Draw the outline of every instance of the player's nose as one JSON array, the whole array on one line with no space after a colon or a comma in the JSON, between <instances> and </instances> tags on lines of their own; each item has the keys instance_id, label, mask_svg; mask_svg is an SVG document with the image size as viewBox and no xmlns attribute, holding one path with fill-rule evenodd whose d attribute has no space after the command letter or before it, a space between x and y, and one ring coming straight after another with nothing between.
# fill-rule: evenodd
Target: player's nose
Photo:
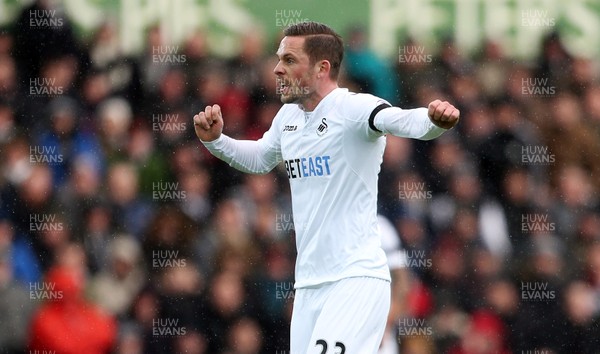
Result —
<instances>
[{"instance_id":1,"label":"player's nose","mask_svg":"<svg viewBox=\"0 0 600 354\"><path fill-rule=\"evenodd\" d=\"M278 62L274 69L273 70L274 73L279 76L284 74L283 66L281 65L281 61L278 61Z\"/></svg>"}]
</instances>

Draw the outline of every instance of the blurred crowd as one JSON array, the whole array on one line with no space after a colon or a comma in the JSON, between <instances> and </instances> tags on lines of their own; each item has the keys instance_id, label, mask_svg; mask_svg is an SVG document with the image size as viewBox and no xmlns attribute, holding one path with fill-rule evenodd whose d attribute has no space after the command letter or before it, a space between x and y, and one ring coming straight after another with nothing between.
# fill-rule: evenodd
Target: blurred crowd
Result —
<instances>
[{"instance_id":1,"label":"blurred crowd","mask_svg":"<svg viewBox=\"0 0 600 354\"><path fill-rule=\"evenodd\" d=\"M159 25L148 29L145 51L133 56L121 53L117 29L112 22L104 23L88 41L79 40L69 19L59 11L50 16L64 20L36 27L30 22L32 12L45 10L36 2L0 33L0 347L2 353L170 353L287 353L294 276L295 249L289 190L285 172L279 167L267 175L244 175L209 155L195 137L191 117L209 103L222 105L226 134L241 139L259 139L280 107L273 71L278 40L271 43L259 28L239 37L239 54L229 58L215 57L202 30L192 33L181 45L167 45ZM388 137L379 184L379 213L393 224L404 257L405 289L394 300L388 326L402 353L490 354L495 353L600 353L600 76L598 61L570 55L555 32L545 37L535 61L515 61L495 42L486 42L477 55L464 55L450 39L433 49L409 40L399 44L399 58L383 61L368 49L363 29L353 28L344 33L347 51L340 85L354 91L373 93L404 109L425 106L434 99L447 99L462 110L458 127L432 142ZM421 56L408 56L423 49Z\"/></svg>"}]
</instances>

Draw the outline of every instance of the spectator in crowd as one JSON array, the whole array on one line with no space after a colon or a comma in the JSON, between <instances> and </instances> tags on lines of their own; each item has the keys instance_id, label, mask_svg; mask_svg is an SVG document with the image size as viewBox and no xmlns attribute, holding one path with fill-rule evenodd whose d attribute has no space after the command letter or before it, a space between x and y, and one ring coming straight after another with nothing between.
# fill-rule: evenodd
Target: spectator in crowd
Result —
<instances>
[{"instance_id":1,"label":"spectator in crowd","mask_svg":"<svg viewBox=\"0 0 600 354\"><path fill-rule=\"evenodd\" d=\"M86 279L84 258L82 249L73 245L65 247L55 263L47 272L42 286L38 286L35 294L41 293L40 298L45 300L38 310L34 313L30 328L28 348L31 351L53 351L63 353L90 353L107 354L112 350L116 336L116 324L115 319L102 311L94 304L84 299L83 295Z\"/></svg>"},{"instance_id":2,"label":"spectator in crowd","mask_svg":"<svg viewBox=\"0 0 600 354\"><path fill-rule=\"evenodd\" d=\"M168 162L163 151L166 149L172 150L174 146L160 146L154 138L153 132L159 131L161 126L156 125L156 130L154 124L144 124L143 123L132 128L129 134L130 138L126 145L127 159L134 163L139 180L139 193L144 197L150 199L154 197L157 181L164 183L173 183L173 174L169 172ZM179 124L177 123L165 123L165 129L171 126L168 124Z\"/></svg>"},{"instance_id":3,"label":"spectator in crowd","mask_svg":"<svg viewBox=\"0 0 600 354\"><path fill-rule=\"evenodd\" d=\"M349 79L360 87L358 92L367 92L384 99L388 101L393 105L398 104L398 97L401 96L398 92L397 84L389 64L381 59L372 51L368 48L367 39L367 34L364 28L357 27L349 29L347 49L345 53L346 59L346 71Z\"/></svg>"},{"instance_id":4,"label":"spectator in crowd","mask_svg":"<svg viewBox=\"0 0 600 354\"><path fill-rule=\"evenodd\" d=\"M110 167L107 174L107 197L110 204L112 216L118 231L129 233L139 238L147 227L148 219L152 214L153 206L144 198L139 193L139 179L137 171L132 162L119 162Z\"/></svg>"},{"instance_id":5,"label":"spectator in crowd","mask_svg":"<svg viewBox=\"0 0 600 354\"><path fill-rule=\"evenodd\" d=\"M227 346L227 333L234 325L239 320L245 316L249 316L253 315L254 309L244 303L246 291L242 279L239 275L232 272L219 272L211 279L206 301L208 306L204 315L201 319L202 326L207 330L210 352L219 352L224 350Z\"/></svg>"},{"instance_id":6,"label":"spectator in crowd","mask_svg":"<svg viewBox=\"0 0 600 354\"><path fill-rule=\"evenodd\" d=\"M36 255L32 246L29 242L27 235L20 232L16 229L11 221L4 215L0 215L0 254L2 254L4 265L10 268L11 279L20 284L25 286L39 281L41 277L41 269L40 262Z\"/></svg>"},{"instance_id":7,"label":"spectator in crowd","mask_svg":"<svg viewBox=\"0 0 600 354\"><path fill-rule=\"evenodd\" d=\"M100 153L100 145L95 136L89 133L81 132L77 130L78 125L77 121L79 114L79 109L77 101L68 97L59 97L53 99L49 105L51 125L49 130L41 135L38 145L50 160L56 155L56 161L52 161L51 167L53 176L54 189L58 189L72 172L69 168L73 165L74 160L80 158L85 159L96 164L95 169L102 170L103 157Z\"/></svg>"},{"instance_id":8,"label":"spectator in crowd","mask_svg":"<svg viewBox=\"0 0 600 354\"><path fill-rule=\"evenodd\" d=\"M130 235L119 235L110 242L109 249L109 262L104 269L91 279L90 284L90 299L100 306L103 310L111 314L116 317L123 317L131 306L135 297L139 292L144 284L145 278L141 268L141 248L136 239Z\"/></svg>"},{"instance_id":9,"label":"spectator in crowd","mask_svg":"<svg viewBox=\"0 0 600 354\"><path fill-rule=\"evenodd\" d=\"M193 228L194 224L177 206L167 205L161 207L157 212L156 218L147 226L146 231L143 237L142 246L145 262L150 272L160 271L161 267L154 266L162 259L171 260L186 259L191 258L192 252L194 232Z\"/></svg>"},{"instance_id":10,"label":"spectator in crowd","mask_svg":"<svg viewBox=\"0 0 600 354\"><path fill-rule=\"evenodd\" d=\"M242 317L233 324L228 331L227 348L223 353L226 354L259 354L261 351L263 340L262 332L259 325L255 320L246 317Z\"/></svg>"},{"instance_id":11,"label":"spectator in crowd","mask_svg":"<svg viewBox=\"0 0 600 354\"><path fill-rule=\"evenodd\" d=\"M31 299L30 294L31 285L36 283L38 279L25 283L14 277L15 271L14 259L15 255L11 255L9 250L4 249L6 238L6 225L0 225L0 241L3 245L0 248L0 313L2 313L2 321L0 321L0 347L4 353L11 354L23 353L25 349L28 337L27 329L36 306L35 301Z\"/></svg>"},{"instance_id":12,"label":"spectator in crowd","mask_svg":"<svg viewBox=\"0 0 600 354\"><path fill-rule=\"evenodd\" d=\"M250 28L241 35L240 42L240 49L238 54L227 62L229 76L228 80L237 88L241 89L247 92L260 85L260 74L254 68L259 67L265 58L266 49L265 44L266 39L263 28Z\"/></svg>"},{"instance_id":13,"label":"spectator in crowd","mask_svg":"<svg viewBox=\"0 0 600 354\"><path fill-rule=\"evenodd\" d=\"M79 232L83 238L82 243L85 252L88 258L88 265L92 274L106 269L108 264L110 264L109 260L110 256L109 245L111 241L113 232L115 229L110 206L104 203L98 202L94 202L83 209L81 213L82 215L83 225Z\"/></svg>"},{"instance_id":14,"label":"spectator in crowd","mask_svg":"<svg viewBox=\"0 0 600 354\"><path fill-rule=\"evenodd\" d=\"M98 106L97 111L95 131L100 140L103 149L102 152L106 159L111 162L124 158L126 151L126 145L128 141L129 131L132 124L133 114L130 103L121 97L113 97L104 101Z\"/></svg>"}]
</instances>

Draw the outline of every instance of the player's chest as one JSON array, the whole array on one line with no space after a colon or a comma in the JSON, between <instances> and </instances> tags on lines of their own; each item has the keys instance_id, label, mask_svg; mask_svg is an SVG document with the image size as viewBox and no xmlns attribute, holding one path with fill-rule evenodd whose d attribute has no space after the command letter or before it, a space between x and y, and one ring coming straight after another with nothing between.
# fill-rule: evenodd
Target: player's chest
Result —
<instances>
[{"instance_id":1,"label":"player's chest","mask_svg":"<svg viewBox=\"0 0 600 354\"><path fill-rule=\"evenodd\" d=\"M309 156L330 155L335 153L340 147L344 128L341 119L333 113L323 114L315 115L306 120L303 114L300 114L287 121L282 128L281 141L282 158L286 159L295 158L301 156Z\"/></svg>"}]
</instances>

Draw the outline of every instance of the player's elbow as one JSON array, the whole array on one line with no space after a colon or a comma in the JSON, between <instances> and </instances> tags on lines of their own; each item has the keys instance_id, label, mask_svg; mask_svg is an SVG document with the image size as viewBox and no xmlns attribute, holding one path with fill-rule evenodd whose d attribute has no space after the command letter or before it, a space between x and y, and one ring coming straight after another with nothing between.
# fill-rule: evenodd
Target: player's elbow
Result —
<instances>
[{"instance_id":1,"label":"player's elbow","mask_svg":"<svg viewBox=\"0 0 600 354\"><path fill-rule=\"evenodd\" d=\"M255 172L255 174L262 175L268 174L268 173L272 171L272 168L262 168L264 169L260 169Z\"/></svg>"},{"instance_id":2,"label":"player's elbow","mask_svg":"<svg viewBox=\"0 0 600 354\"><path fill-rule=\"evenodd\" d=\"M431 134L431 132L417 138L419 140L424 141L428 141L433 140L437 138L443 134Z\"/></svg>"},{"instance_id":3,"label":"player's elbow","mask_svg":"<svg viewBox=\"0 0 600 354\"><path fill-rule=\"evenodd\" d=\"M244 169L244 172L254 174L262 175L267 174L272 171L272 169L275 167L265 163L260 163L255 165Z\"/></svg>"}]
</instances>

